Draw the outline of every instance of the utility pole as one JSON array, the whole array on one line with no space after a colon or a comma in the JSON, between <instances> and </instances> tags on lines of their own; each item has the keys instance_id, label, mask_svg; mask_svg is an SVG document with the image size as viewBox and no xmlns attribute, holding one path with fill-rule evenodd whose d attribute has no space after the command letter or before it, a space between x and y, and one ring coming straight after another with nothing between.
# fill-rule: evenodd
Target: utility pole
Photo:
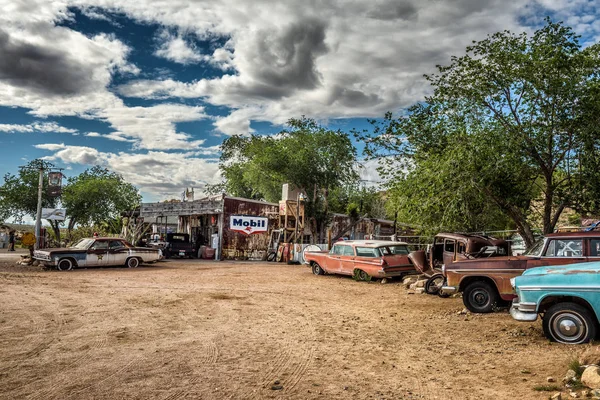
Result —
<instances>
[{"instance_id":1,"label":"utility pole","mask_svg":"<svg viewBox=\"0 0 600 400\"><path fill-rule=\"evenodd\" d=\"M38 195L37 206L36 220L35 227L35 233L36 241L34 249L37 250L40 248L41 221L42 205L43 178L43 174L44 170L43 166L40 166L39 171Z\"/></svg>"}]
</instances>

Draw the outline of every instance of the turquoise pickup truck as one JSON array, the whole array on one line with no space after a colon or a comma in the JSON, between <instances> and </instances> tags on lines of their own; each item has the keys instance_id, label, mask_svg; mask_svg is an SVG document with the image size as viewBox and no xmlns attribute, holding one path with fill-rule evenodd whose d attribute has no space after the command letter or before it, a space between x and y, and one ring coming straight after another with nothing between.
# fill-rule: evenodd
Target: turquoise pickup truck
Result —
<instances>
[{"instance_id":1,"label":"turquoise pickup truck","mask_svg":"<svg viewBox=\"0 0 600 400\"><path fill-rule=\"evenodd\" d=\"M515 320L531 322L537 320L538 314L542 316L542 322L544 333L550 340L566 344L577 344L586 343L594 339L599 331L598 324L600 313L600 262L589 262L559 266L553 266L533 268L525 271L522 275L511 279L511 283L517 295L513 302L510 312Z\"/></svg>"}]
</instances>

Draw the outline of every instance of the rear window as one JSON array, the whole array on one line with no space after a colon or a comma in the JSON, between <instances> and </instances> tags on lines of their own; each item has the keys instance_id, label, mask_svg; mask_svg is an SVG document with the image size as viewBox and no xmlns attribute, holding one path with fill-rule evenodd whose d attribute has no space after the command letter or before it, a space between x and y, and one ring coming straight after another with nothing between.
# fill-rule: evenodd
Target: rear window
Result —
<instances>
[{"instance_id":1,"label":"rear window","mask_svg":"<svg viewBox=\"0 0 600 400\"><path fill-rule=\"evenodd\" d=\"M356 255L359 257L371 257L373 258L382 256L378 248L362 247L356 247Z\"/></svg>"},{"instance_id":2,"label":"rear window","mask_svg":"<svg viewBox=\"0 0 600 400\"><path fill-rule=\"evenodd\" d=\"M409 250L407 246L405 245L395 245L393 246L388 246L392 254L397 255L407 255L409 254Z\"/></svg>"}]
</instances>

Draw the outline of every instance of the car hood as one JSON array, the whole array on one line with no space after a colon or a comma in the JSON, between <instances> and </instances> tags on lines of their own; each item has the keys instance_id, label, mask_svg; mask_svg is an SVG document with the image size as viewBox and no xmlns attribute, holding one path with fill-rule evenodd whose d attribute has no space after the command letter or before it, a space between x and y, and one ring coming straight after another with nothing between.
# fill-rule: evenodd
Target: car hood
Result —
<instances>
[{"instance_id":1,"label":"car hood","mask_svg":"<svg viewBox=\"0 0 600 400\"><path fill-rule=\"evenodd\" d=\"M584 274L600 274L600 262L582 262L584 263L579 263L564 265L547 266L541 267L532 268L527 270L522 274L523 276L559 274L560 275L572 275L581 273Z\"/></svg>"},{"instance_id":2,"label":"car hood","mask_svg":"<svg viewBox=\"0 0 600 400\"><path fill-rule=\"evenodd\" d=\"M36 250L36 252L41 253L73 253L86 252L86 250L84 249L62 247L64 248L54 248L42 249Z\"/></svg>"}]
</instances>

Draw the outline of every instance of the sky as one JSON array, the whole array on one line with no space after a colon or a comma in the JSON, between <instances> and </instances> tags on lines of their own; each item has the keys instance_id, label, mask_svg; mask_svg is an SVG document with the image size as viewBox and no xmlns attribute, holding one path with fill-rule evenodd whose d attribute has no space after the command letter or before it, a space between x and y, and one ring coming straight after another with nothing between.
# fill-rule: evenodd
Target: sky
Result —
<instances>
[{"instance_id":1,"label":"sky","mask_svg":"<svg viewBox=\"0 0 600 400\"><path fill-rule=\"evenodd\" d=\"M387 110L398 114L411 105L424 99L431 89L422 75L433 72L437 64L448 64L452 55L462 55L467 45L497 31L533 32L547 15L572 27L584 45L600 41L600 0L333 0L329 1L241 0L0 0L0 174L15 173L29 161L41 157L64 169L65 176L74 176L97 164L119 173L139 188L146 202L179 197L185 187L194 187L198 196L206 185L221 181L218 169L219 145L230 135L276 134L290 118L307 116L332 129L367 128L367 118L381 118ZM372 162L361 173L366 181L378 180Z\"/></svg>"}]
</instances>

